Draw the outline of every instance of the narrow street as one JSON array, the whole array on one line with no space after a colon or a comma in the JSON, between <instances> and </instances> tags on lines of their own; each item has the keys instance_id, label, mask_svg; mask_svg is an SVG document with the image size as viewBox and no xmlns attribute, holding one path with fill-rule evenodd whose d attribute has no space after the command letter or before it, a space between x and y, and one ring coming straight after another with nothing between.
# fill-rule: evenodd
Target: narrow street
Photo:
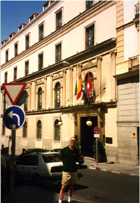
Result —
<instances>
[{"instance_id":1,"label":"narrow street","mask_svg":"<svg viewBox=\"0 0 140 203\"><path fill-rule=\"evenodd\" d=\"M82 177L78 178L78 183L75 187L72 200L76 203L103 203L125 203L123 202L132 203L139 203L139 176L133 176L122 174L116 174L102 171L94 170L83 167L83 169L79 169L80 174L82 174ZM14 203L54 203L58 202L60 188L61 186L60 184L56 184L52 185L50 182L46 182L39 187L32 185L32 183L28 181L24 181L24 182L16 184L15 189L14 199L15 199ZM67 192L66 190L63 203L67 203ZM9 201L7 196L6 199L1 203L10 203L10 199Z\"/></svg>"}]
</instances>

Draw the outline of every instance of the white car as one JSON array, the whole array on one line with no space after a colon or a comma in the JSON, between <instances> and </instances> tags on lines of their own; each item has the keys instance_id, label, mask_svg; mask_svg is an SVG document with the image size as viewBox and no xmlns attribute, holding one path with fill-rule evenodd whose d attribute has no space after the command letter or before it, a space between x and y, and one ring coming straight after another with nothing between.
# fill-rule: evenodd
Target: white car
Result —
<instances>
[{"instance_id":1,"label":"white car","mask_svg":"<svg viewBox=\"0 0 140 203\"><path fill-rule=\"evenodd\" d=\"M62 173L62 169L63 163L62 165L61 157L60 153L54 152L38 152L40 153L35 153L27 154L23 155L16 163L16 174L23 176L29 177L30 178L37 183L38 181L38 183L43 180L47 180L51 179L52 180L61 179Z\"/></svg>"}]
</instances>

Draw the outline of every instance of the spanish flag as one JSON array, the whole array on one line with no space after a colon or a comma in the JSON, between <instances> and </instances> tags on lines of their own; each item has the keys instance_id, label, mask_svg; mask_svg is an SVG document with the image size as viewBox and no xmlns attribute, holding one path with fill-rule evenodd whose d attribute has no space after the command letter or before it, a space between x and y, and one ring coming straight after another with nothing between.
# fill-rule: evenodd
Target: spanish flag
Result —
<instances>
[{"instance_id":1,"label":"spanish flag","mask_svg":"<svg viewBox=\"0 0 140 203\"><path fill-rule=\"evenodd\" d=\"M77 96L77 101L80 97L81 99L82 94L82 90L83 86L82 83L81 76L80 74L78 83Z\"/></svg>"}]
</instances>

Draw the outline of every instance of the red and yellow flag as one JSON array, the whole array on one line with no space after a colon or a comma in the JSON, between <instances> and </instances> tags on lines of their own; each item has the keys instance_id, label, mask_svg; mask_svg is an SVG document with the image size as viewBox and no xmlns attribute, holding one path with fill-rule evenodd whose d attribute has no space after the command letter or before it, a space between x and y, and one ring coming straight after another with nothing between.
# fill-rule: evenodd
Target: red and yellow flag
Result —
<instances>
[{"instance_id":1,"label":"red and yellow flag","mask_svg":"<svg viewBox=\"0 0 140 203\"><path fill-rule=\"evenodd\" d=\"M81 78L81 74L79 77L78 85L77 94L77 101L80 97L81 98L82 95L82 91L81 91L83 87Z\"/></svg>"}]
</instances>

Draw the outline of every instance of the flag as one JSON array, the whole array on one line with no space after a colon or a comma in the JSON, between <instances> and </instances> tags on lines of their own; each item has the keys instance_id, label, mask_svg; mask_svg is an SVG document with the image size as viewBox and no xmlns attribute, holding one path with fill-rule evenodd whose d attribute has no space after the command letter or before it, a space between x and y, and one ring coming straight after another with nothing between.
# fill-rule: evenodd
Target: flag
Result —
<instances>
[{"instance_id":1,"label":"flag","mask_svg":"<svg viewBox=\"0 0 140 203\"><path fill-rule=\"evenodd\" d=\"M81 88L82 96L82 98L80 99L85 100L85 96L86 94L84 88Z\"/></svg>"},{"instance_id":2,"label":"flag","mask_svg":"<svg viewBox=\"0 0 140 203\"><path fill-rule=\"evenodd\" d=\"M87 87L87 97L89 100L89 92L93 89L92 84L91 82L89 73L88 72L88 76Z\"/></svg>"},{"instance_id":3,"label":"flag","mask_svg":"<svg viewBox=\"0 0 140 203\"><path fill-rule=\"evenodd\" d=\"M82 83L81 76L80 74L78 83L77 96L77 101L80 97L81 99L82 94L82 90L83 86Z\"/></svg>"}]
</instances>

